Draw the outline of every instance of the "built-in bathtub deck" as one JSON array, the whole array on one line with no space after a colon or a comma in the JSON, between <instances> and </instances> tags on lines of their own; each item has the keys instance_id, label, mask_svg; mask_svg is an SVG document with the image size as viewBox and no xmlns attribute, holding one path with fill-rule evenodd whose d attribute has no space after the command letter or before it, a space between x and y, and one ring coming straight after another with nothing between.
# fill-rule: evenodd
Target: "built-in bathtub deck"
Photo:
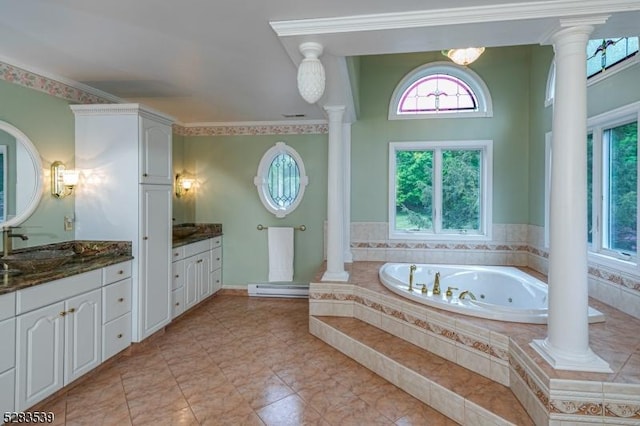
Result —
<instances>
[{"instance_id":1,"label":"built-in bathtub deck","mask_svg":"<svg viewBox=\"0 0 640 426\"><path fill-rule=\"evenodd\" d=\"M495 382L380 329L355 318L333 317L313 317L310 326L315 334L329 339L334 346L366 367L397 385L415 397L460 423L476 425L498 425L502 424L533 425L534 423L508 387Z\"/></svg>"},{"instance_id":2,"label":"built-in bathtub deck","mask_svg":"<svg viewBox=\"0 0 640 426\"><path fill-rule=\"evenodd\" d=\"M356 318L435 354L447 360L510 388L536 424L559 424L564 421L580 424L599 424L640 425L640 321L591 298L590 305L604 313L607 319L604 323L590 325L590 347L609 364L613 372L608 374L564 371L553 370L529 345L532 340L546 338L546 325L511 323L474 318L425 306L400 297L385 288L378 280L378 269L384 262L355 262L349 267L350 279L348 283L312 283L310 290L310 313L311 317L332 316ZM530 270L526 271L545 281L545 277ZM330 326L339 335L345 335L336 328ZM329 324L322 319L322 326ZM311 318L311 323L319 318Z\"/></svg>"}]
</instances>

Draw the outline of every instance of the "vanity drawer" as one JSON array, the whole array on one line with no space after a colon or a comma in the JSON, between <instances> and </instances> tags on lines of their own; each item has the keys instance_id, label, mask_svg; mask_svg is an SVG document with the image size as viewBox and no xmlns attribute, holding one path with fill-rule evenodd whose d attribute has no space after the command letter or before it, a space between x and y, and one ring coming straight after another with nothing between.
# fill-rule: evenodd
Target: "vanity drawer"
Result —
<instances>
[{"instance_id":1,"label":"vanity drawer","mask_svg":"<svg viewBox=\"0 0 640 426\"><path fill-rule=\"evenodd\" d=\"M182 287L177 289L172 292L172 319L175 318L184 312L185 308L184 301L184 287Z\"/></svg>"},{"instance_id":2,"label":"vanity drawer","mask_svg":"<svg viewBox=\"0 0 640 426\"><path fill-rule=\"evenodd\" d=\"M175 261L180 260L184 258L184 246L180 246L182 247L173 248L171 257L172 261Z\"/></svg>"},{"instance_id":3,"label":"vanity drawer","mask_svg":"<svg viewBox=\"0 0 640 426\"><path fill-rule=\"evenodd\" d=\"M184 257L188 257L210 250L210 244L209 240L203 240L184 246Z\"/></svg>"},{"instance_id":4,"label":"vanity drawer","mask_svg":"<svg viewBox=\"0 0 640 426\"><path fill-rule=\"evenodd\" d=\"M222 246L222 236L217 236L219 237L212 238L210 241L211 245L211 249L214 249Z\"/></svg>"},{"instance_id":5,"label":"vanity drawer","mask_svg":"<svg viewBox=\"0 0 640 426\"><path fill-rule=\"evenodd\" d=\"M15 326L15 319L11 318L0 322L0 342L2 342L2 349L0 352L0 373L12 368L15 366L15 339L16 335Z\"/></svg>"},{"instance_id":6,"label":"vanity drawer","mask_svg":"<svg viewBox=\"0 0 640 426\"><path fill-rule=\"evenodd\" d=\"M1 320L15 316L16 308L16 304L15 302L16 298L16 294L17 293L13 292L0 296L0 320Z\"/></svg>"},{"instance_id":7,"label":"vanity drawer","mask_svg":"<svg viewBox=\"0 0 640 426\"><path fill-rule=\"evenodd\" d=\"M210 251L210 270L211 272L221 268L222 264L222 249L223 248L219 247Z\"/></svg>"},{"instance_id":8,"label":"vanity drawer","mask_svg":"<svg viewBox=\"0 0 640 426\"><path fill-rule=\"evenodd\" d=\"M103 288L103 323L106 323L126 313L131 311L131 288L132 282L130 278L129 278L107 286Z\"/></svg>"},{"instance_id":9,"label":"vanity drawer","mask_svg":"<svg viewBox=\"0 0 640 426\"><path fill-rule=\"evenodd\" d=\"M184 261L180 260L172 263L172 290L182 287L184 285L185 265Z\"/></svg>"},{"instance_id":10,"label":"vanity drawer","mask_svg":"<svg viewBox=\"0 0 640 426\"><path fill-rule=\"evenodd\" d=\"M128 347L131 342L131 314L128 313L108 323L103 326L103 362Z\"/></svg>"},{"instance_id":11,"label":"vanity drawer","mask_svg":"<svg viewBox=\"0 0 640 426\"><path fill-rule=\"evenodd\" d=\"M128 262L124 262L108 266L103 269L103 286L126 278L131 277L131 261L126 261Z\"/></svg>"}]
</instances>

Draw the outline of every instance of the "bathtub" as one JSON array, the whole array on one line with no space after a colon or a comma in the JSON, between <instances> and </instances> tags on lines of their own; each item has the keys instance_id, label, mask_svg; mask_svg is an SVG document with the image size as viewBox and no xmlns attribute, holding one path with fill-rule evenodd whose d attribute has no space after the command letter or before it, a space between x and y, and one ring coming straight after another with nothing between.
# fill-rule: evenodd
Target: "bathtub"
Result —
<instances>
[{"instance_id":1,"label":"bathtub","mask_svg":"<svg viewBox=\"0 0 640 426\"><path fill-rule=\"evenodd\" d=\"M383 285L394 293L416 302L436 308L467 315L494 320L525 323L546 324L547 320L548 292L546 284L532 276L514 267L418 264L414 273L413 289L410 293L408 286L411 265L407 263L386 263L379 270L379 278ZM589 306L589 323L604 321L604 315ZM441 295L433 295L433 287L436 273L440 273ZM475 296L475 301L468 295L461 299L460 294L467 290ZM446 292L449 287L457 288L452 290L452 297L447 297ZM425 293L421 292L424 283L429 290Z\"/></svg>"}]
</instances>

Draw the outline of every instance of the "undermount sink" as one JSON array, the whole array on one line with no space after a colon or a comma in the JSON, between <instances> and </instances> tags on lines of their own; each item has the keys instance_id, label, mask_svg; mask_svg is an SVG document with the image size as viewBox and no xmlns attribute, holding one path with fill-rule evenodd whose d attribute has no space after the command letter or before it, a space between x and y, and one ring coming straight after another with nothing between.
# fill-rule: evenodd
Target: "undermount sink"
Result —
<instances>
[{"instance_id":1,"label":"undermount sink","mask_svg":"<svg viewBox=\"0 0 640 426\"><path fill-rule=\"evenodd\" d=\"M74 252L70 250L37 250L33 251L27 251L19 253L15 253L8 256L4 256L0 258L0 262L8 265L9 270L18 270L26 273L43 272L49 271L66 263L72 259Z\"/></svg>"},{"instance_id":2,"label":"undermount sink","mask_svg":"<svg viewBox=\"0 0 640 426\"><path fill-rule=\"evenodd\" d=\"M188 236L192 235L198 231L198 227L196 226L174 226L172 229L172 234L174 238L185 238Z\"/></svg>"}]
</instances>

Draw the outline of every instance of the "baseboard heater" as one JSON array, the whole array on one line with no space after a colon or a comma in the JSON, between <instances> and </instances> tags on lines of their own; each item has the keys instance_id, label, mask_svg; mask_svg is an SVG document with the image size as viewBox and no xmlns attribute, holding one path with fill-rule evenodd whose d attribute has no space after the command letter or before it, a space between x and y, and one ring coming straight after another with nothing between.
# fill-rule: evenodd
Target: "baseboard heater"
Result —
<instances>
[{"instance_id":1,"label":"baseboard heater","mask_svg":"<svg viewBox=\"0 0 640 426\"><path fill-rule=\"evenodd\" d=\"M252 283L248 284L248 295L254 297L267 297L290 298L308 298L309 294L309 283L295 283L285 282L281 283L275 282L271 283Z\"/></svg>"}]
</instances>

